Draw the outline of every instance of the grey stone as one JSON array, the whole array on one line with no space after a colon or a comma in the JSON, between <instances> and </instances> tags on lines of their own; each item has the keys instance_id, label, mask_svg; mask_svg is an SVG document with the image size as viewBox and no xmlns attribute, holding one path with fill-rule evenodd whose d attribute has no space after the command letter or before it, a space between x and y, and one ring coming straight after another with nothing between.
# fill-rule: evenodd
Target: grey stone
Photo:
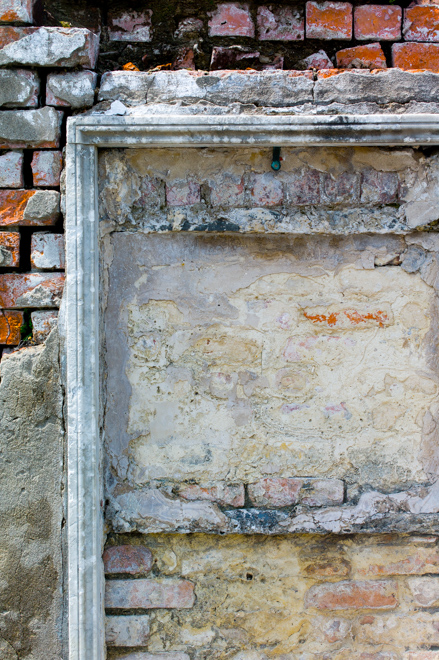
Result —
<instances>
[{"instance_id":1,"label":"grey stone","mask_svg":"<svg viewBox=\"0 0 439 660\"><path fill-rule=\"evenodd\" d=\"M92 106L94 102L94 97L97 80L97 74L91 71L82 71L57 74L50 74L47 79L46 98L47 105L59 107L66 107L79 108Z\"/></svg>"},{"instance_id":2,"label":"grey stone","mask_svg":"<svg viewBox=\"0 0 439 660\"><path fill-rule=\"evenodd\" d=\"M0 155L0 188L22 188L24 184L23 177L23 151L10 151Z\"/></svg>"},{"instance_id":3,"label":"grey stone","mask_svg":"<svg viewBox=\"0 0 439 660\"><path fill-rule=\"evenodd\" d=\"M153 78L151 74L140 72L115 71L106 73L102 76L98 98L100 101L109 100L121 100L126 101L133 105L142 104L146 102L147 93Z\"/></svg>"},{"instance_id":4,"label":"grey stone","mask_svg":"<svg viewBox=\"0 0 439 660\"><path fill-rule=\"evenodd\" d=\"M8 605L2 611L0 639L0 658L7 660L20 657L53 659L62 657L62 568L61 545L62 523L62 396L59 375L58 340L56 331L51 334L46 345L21 349L3 357L1 362L0 407L1 428L0 447L2 458L0 469L0 507L2 574L0 589L1 602Z\"/></svg>"},{"instance_id":5,"label":"grey stone","mask_svg":"<svg viewBox=\"0 0 439 660\"><path fill-rule=\"evenodd\" d=\"M60 192L52 190L39 190L28 200L23 216L23 220L34 221L39 221L50 220L59 213Z\"/></svg>"},{"instance_id":6,"label":"grey stone","mask_svg":"<svg viewBox=\"0 0 439 660\"><path fill-rule=\"evenodd\" d=\"M401 266L405 271L409 273L413 273L419 270L425 260L427 255L425 251L420 247L414 245L410 245L404 255Z\"/></svg>"},{"instance_id":7,"label":"grey stone","mask_svg":"<svg viewBox=\"0 0 439 660\"><path fill-rule=\"evenodd\" d=\"M99 37L87 29L79 28L43 27L39 28L18 28L14 31L18 39L8 43L0 49L0 66L17 65L52 67L70 67L81 66L85 68L94 68L98 54L99 44Z\"/></svg>"},{"instance_id":8,"label":"grey stone","mask_svg":"<svg viewBox=\"0 0 439 660\"><path fill-rule=\"evenodd\" d=\"M62 112L49 107L45 107L37 110L28 110L6 111L0 113L0 146L12 148L34 148L38 147L45 148L54 148L59 147L61 131Z\"/></svg>"},{"instance_id":9,"label":"grey stone","mask_svg":"<svg viewBox=\"0 0 439 660\"><path fill-rule=\"evenodd\" d=\"M38 107L38 97L40 85L39 77L36 72L23 70L12 70L4 69L0 71L0 107L6 108L19 107Z\"/></svg>"},{"instance_id":10,"label":"grey stone","mask_svg":"<svg viewBox=\"0 0 439 660\"><path fill-rule=\"evenodd\" d=\"M146 615L133 615L129 616L106 616L106 642L108 646L136 647L145 646L148 640L150 630L149 617Z\"/></svg>"}]
</instances>

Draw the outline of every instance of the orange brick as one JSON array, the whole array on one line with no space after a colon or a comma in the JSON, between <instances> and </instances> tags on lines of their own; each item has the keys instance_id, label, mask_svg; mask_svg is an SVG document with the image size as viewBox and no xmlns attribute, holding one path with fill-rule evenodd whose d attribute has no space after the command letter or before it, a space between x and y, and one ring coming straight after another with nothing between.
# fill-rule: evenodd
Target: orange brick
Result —
<instances>
[{"instance_id":1,"label":"orange brick","mask_svg":"<svg viewBox=\"0 0 439 660\"><path fill-rule=\"evenodd\" d=\"M372 43L374 44L363 45L351 48L344 49L336 53L337 65L341 68L358 68L381 69L387 68L385 56L383 51L379 43Z\"/></svg>"},{"instance_id":2,"label":"orange brick","mask_svg":"<svg viewBox=\"0 0 439 660\"><path fill-rule=\"evenodd\" d=\"M8 273L0 275L0 308L24 308L28 307L43 308L48 308L59 307L63 289L65 276L60 273L31 273L23 274Z\"/></svg>"},{"instance_id":3,"label":"orange brick","mask_svg":"<svg viewBox=\"0 0 439 660\"><path fill-rule=\"evenodd\" d=\"M439 41L439 7L434 5L417 5L417 6L406 8L404 14L404 25L403 30L404 38L408 41L435 42Z\"/></svg>"},{"instance_id":4,"label":"orange brick","mask_svg":"<svg viewBox=\"0 0 439 660\"><path fill-rule=\"evenodd\" d=\"M401 28L402 12L401 7L397 6L379 5L366 5L357 7L354 14L354 31L356 40L368 40L375 39L384 41L387 40L399 40L401 37Z\"/></svg>"},{"instance_id":5,"label":"orange brick","mask_svg":"<svg viewBox=\"0 0 439 660\"><path fill-rule=\"evenodd\" d=\"M376 609L383 610L392 609L398 606L397 591L397 583L390 580L383 580L381 581L367 581L361 582L351 581L347 581L315 585L309 589L305 597L305 606L321 610Z\"/></svg>"},{"instance_id":6,"label":"orange brick","mask_svg":"<svg viewBox=\"0 0 439 660\"><path fill-rule=\"evenodd\" d=\"M24 226L44 226L53 225L56 221L59 215L59 193L55 191L15 190L0 190L0 227L19 225ZM32 200L37 194L37 198Z\"/></svg>"},{"instance_id":7,"label":"orange brick","mask_svg":"<svg viewBox=\"0 0 439 660\"><path fill-rule=\"evenodd\" d=\"M3 310L0 313L0 344L14 346L19 344L21 336L20 328L23 323L23 313L19 311Z\"/></svg>"},{"instance_id":8,"label":"orange brick","mask_svg":"<svg viewBox=\"0 0 439 660\"><path fill-rule=\"evenodd\" d=\"M335 39L346 40L352 39L352 4L344 2L318 2L311 0L306 3L306 38L329 40Z\"/></svg>"},{"instance_id":9,"label":"orange brick","mask_svg":"<svg viewBox=\"0 0 439 660\"><path fill-rule=\"evenodd\" d=\"M39 28L33 27L16 27L9 26L5 27L0 27L0 49L4 48L8 44L19 40L26 36L34 32Z\"/></svg>"},{"instance_id":10,"label":"orange brick","mask_svg":"<svg viewBox=\"0 0 439 660\"><path fill-rule=\"evenodd\" d=\"M19 265L19 258L20 236L18 232L0 232L0 267L15 267Z\"/></svg>"},{"instance_id":11,"label":"orange brick","mask_svg":"<svg viewBox=\"0 0 439 660\"><path fill-rule=\"evenodd\" d=\"M417 43L405 43L393 44L392 49L392 58L393 66L405 70L428 70L439 73L439 44Z\"/></svg>"}]
</instances>

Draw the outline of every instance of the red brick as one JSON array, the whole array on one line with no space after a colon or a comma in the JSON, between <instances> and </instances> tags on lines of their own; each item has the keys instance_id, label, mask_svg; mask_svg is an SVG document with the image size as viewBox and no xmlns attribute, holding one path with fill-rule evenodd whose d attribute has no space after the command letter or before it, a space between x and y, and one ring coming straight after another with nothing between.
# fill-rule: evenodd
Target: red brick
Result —
<instances>
[{"instance_id":1,"label":"red brick","mask_svg":"<svg viewBox=\"0 0 439 660\"><path fill-rule=\"evenodd\" d=\"M404 19L403 34L406 41L435 42L439 41L439 7L433 4L431 5L420 5L409 7L404 10Z\"/></svg>"},{"instance_id":2,"label":"red brick","mask_svg":"<svg viewBox=\"0 0 439 660\"><path fill-rule=\"evenodd\" d=\"M54 224L59 216L59 193L55 191L15 190L0 190L0 227L17 225L24 226L49 226Z\"/></svg>"},{"instance_id":3,"label":"red brick","mask_svg":"<svg viewBox=\"0 0 439 660\"><path fill-rule=\"evenodd\" d=\"M352 6L350 3L329 1L325 2L318 2L311 0L306 3L306 34L307 38L330 40L334 39L345 40L350 40L352 37Z\"/></svg>"},{"instance_id":4,"label":"red brick","mask_svg":"<svg viewBox=\"0 0 439 660\"><path fill-rule=\"evenodd\" d=\"M32 160L31 164L33 176L33 186L59 186L62 167L62 155L61 151L35 151Z\"/></svg>"},{"instance_id":5,"label":"red brick","mask_svg":"<svg viewBox=\"0 0 439 660\"><path fill-rule=\"evenodd\" d=\"M372 609L385 610L392 609L398 606L397 589L397 583L389 580L365 582L347 581L315 585L308 590L305 597L305 607L314 608L321 610L343 610Z\"/></svg>"},{"instance_id":6,"label":"red brick","mask_svg":"<svg viewBox=\"0 0 439 660\"><path fill-rule=\"evenodd\" d=\"M152 33L151 22L152 10L148 9L141 11L125 11L109 14L109 41L125 41L138 43L151 41Z\"/></svg>"},{"instance_id":7,"label":"red brick","mask_svg":"<svg viewBox=\"0 0 439 660\"><path fill-rule=\"evenodd\" d=\"M104 565L106 574L129 574L133 575L140 574L146 574L150 572L153 562L153 557L151 551L147 547L140 545L121 545L117 546L110 546L105 549L103 556Z\"/></svg>"},{"instance_id":8,"label":"red brick","mask_svg":"<svg viewBox=\"0 0 439 660\"><path fill-rule=\"evenodd\" d=\"M223 3L218 5L216 11L210 13L209 28L209 36L235 36L254 37L254 26L249 9L248 4L232 3Z\"/></svg>"},{"instance_id":9,"label":"red brick","mask_svg":"<svg viewBox=\"0 0 439 660\"><path fill-rule=\"evenodd\" d=\"M57 325L58 315L58 311L52 310L43 310L41 311L36 311L31 313L32 329L32 338L37 343L43 343L47 338L53 328Z\"/></svg>"},{"instance_id":10,"label":"red brick","mask_svg":"<svg viewBox=\"0 0 439 660\"><path fill-rule=\"evenodd\" d=\"M193 48L183 47L178 52L173 62L172 67L173 70L178 70L185 69L194 70L196 69L195 62L194 58L195 56Z\"/></svg>"},{"instance_id":11,"label":"red brick","mask_svg":"<svg viewBox=\"0 0 439 660\"><path fill-rule=\"evenodd\" d=\"M17 346L20 342L21 336L21 332L20 330L23 323L23 313L18 311L0 310L0 344L12 346Z\"/></svg>"},{"instance_id":12,"label":"red brick","mask_svg":"<svg viewBox=\"0 0 439 660\"><path fill-rule=\"evenodd\" d=\"M379 43L374 43L372 44L362 45L341 50L336 53L337 65L340 68L348 69L353 68L383 69L387 68L386 59L383 51Z\"/></svg>"},{"instance_id":13,"label":"red brick","mask_svg":"<svg viewBox=\"0 0 439 660\"><path fill-rule=\"evenodd\" d=\"M195 484L184 484L178 487L178 495L184 499L191 501L204 500L215 502L223 506L244 507L244 484L228 485L224 483L219 483L213 486L205 487Z\"/></svg>"},{"instance_id":14,"label":"red brick","mask_svg":"<svg viewBox=\"0 0 439 660\"><path fill-rule=\"evenodd\" d=\"M280 6L268 5L270 6L263 6L258 8L257 16L258 34L260 40L287 41L291 41L304 40L304 17L302 12L295 8Z\"/></svg>"},{"instance_id":15,"label":"red brick","mask_svg":"<svg viewBox=\"0 0 439 660\"><path fill-rule=\"evenodd\" d=\"M0 0L0 23L33 23L33 8L34 0Z\"/></svg>"},{"instance_id":16,"label":"red brick","mask_svg":"<svg viewBox=\"0 0 439 660\"><path fill-rule=\"evenodd\" d=\"M303 479L293 478L284 478L274 477L264 479L248 486L248 493L251 503L256 506L282 507L291 506L298 503L301 489L303 485Z\"/></svg>"},{"instance_id":17,"label":"red brick","mask_svg":"<svg viewBox=\"0 0 439 660\"><path fill-rule=\"evenodd\" d=\"M169 206L183 206L192 205L200 202L201 198L201 193L200 186L198 183L191 181L175 181L166 185L166 201Z\"/></svg>"},{"instance_id":18,"label":"red brick","mask_svg":"<svg viewBox=\"0 0 439 660\"><path fill-rule=\"evenodd\" d=\"M0 232L0 267L14 267L19 266L20 236L18 232Z\"/></svg>"},{"instance_id":19,"label":"red brick","mask_svg":"<svg viewBox=\"0 0 439 660\"><path fill-rule=\"evenodd\" d=\"M106 583L105 603L107 608L118 609L133 609L137 608L148 609L165 608L185 609L193 607L195 601L194 586L190 581L165 579L161 580L145 579L138 579L134 580L111 580Z\"/></svg>"},{"instance_id":20,"label":"red brick","mask_svg":"<svg viewBox=\"0 0 439 660\"><path fill-rule=\"evenodd\" d=\"M401 37L401 30L402 12L401 7L397 6L381 5L367 5L355 7L354 18L354 26L355 38L360 41L365 40L378 40L382 41L391 40L399 40Z\"/></svg>"},{"instance_id":21,"label":"red brick","mask_svg":"<svg viewBox=\"0 0 439 660\"><path fill-rule=\"evenodd\" d=\"M20 188L24 186L23 175L23 151L8 151L10 152L5 152L0 155L0 187L9 188Z\"/></svg>"},{"instance_id":22,"label":"red brick","mask_svg":"<svg viewBox=\"0 0 439 660\"><path fill-rule=\"evenodd\" d=\"M257 174L253 176L251 191L251 202L258 206L274 206L282 203L284 195L281 181L277 179L270 173L265 174Z\"/></svg>"},{"instance_id":23,"label":"red brick","mask_svg":"<svg viewBox=\"0 0 439 660\"><path fill-rule=\"evenodd\" d=\"M31 273L23 274L7 273L0 275L0 308L24 308L29 307L42 308L59 307L64 284L64 275L60 273Z\"/></svg>"},{"instance_id":24,"label":"red brick","mask_svg":"<svg viewBox=\"0 0 439 660\"><path fill-rule=\"evenodd\" d=\"M35 27L22 28L24 27L15 27L10 26L6 27L0 27L0 49L4 48L8 43L15 42L39 29Z\"/></svg>"},{"instance_id":25,"label":"red brick","mask_svg":"<svg viewBox=\"0 0 439 660\"><path fill-rule=\"evenodd\" d=\"M393 44L392 49L392 56L393 66L405 70L428 70L439 73L439 44L427 43L413 43L405 43Z\"/></svg>"},{"instance_id":26,"label":"red brick","mask_svg":"<svg viewBox=\"0 0 439 660\"><path fill-rule=\"evenodd\" d=\"M314 69L318 70L332 68L333 64L329 58L325 51L321 50L307 57L303 60L307 67L307 69Z\"/></svg>"},{"instance_id":27,"label":"red brick","mask_svg":"<svg viewBox=\"0 0 439 660\"><path fill-rule=\"evenodd\" d=\"M286 186L288 202L294 205L302 206L303 205L311 205L320 203L320 173L315 170L306 170L301 173L288 173L287 186Z\"/></svg>"},{"instance_id":28,"label":"red brick","mask_svg":"<svg viewBox=\"0 0 439 660\"><path fill-rule=\"evenodd\" d=\"M366 203L386 204L395 202L398 196L399 182L398 174L391 172L382 172L370 169L363 172L361 176L361 202Z\"/></svg>"},{"instance_id":29,"label":"red brick","mask_svg":"<svg viewBox=\"0 0 439 660\"><path fill-rule=\"evenodd\" d=\"M336 177L328 173L321 176L321 199L322 203L333 204L343 203L344 204L354 202L358 200L360 192L359 175L346 172Z\"/></svg>"}]
</instances>

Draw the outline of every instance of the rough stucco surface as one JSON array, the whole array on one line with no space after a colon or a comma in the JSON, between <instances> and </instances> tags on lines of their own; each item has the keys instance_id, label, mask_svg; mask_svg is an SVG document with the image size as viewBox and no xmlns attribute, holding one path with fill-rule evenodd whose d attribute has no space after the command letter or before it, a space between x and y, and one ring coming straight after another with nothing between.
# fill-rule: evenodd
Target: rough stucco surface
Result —
<instances>
[{"instance_id":1,"label":"rough stucco surface","mask_svg":"<svg viewBox=\"0 0 439 660\"><path fill-rule=\"evenodd\" d=\"M0 479L0 516L2 532L0 536L0 657L4 660L57 660L61 659L62 617L62 562L61 551L62 509L61 474L63 450L62 445L62 404L59 374L58 337L55 329L45 345L26 348L2 358L0 390L1 448Z\"/></svg>"}]
</instances>

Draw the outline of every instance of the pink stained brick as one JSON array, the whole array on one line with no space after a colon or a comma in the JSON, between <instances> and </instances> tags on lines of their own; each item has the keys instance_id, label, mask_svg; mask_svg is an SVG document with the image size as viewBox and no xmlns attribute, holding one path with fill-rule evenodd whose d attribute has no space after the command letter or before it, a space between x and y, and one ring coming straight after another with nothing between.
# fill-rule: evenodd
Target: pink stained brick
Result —
<instances>
[{"instance_id":1,"label":"pink stained brick","mask_svg":"<svg viewBox=\"0 0 439 660\"><path fill-rule=\"evenodd\" d=\"M59 186L60 182L60 177L63 163L61 151L34 151L31 165L33 176L33 185L38 187L43 186L47 187L54 186Z\"/></svg>"},{"instance_id":2,"label":"pink stained brick","mask_svg":"<svg viewBox=\"0 0 439 660\"><path fill-rule=\"evenodd\" d=\"M330 40L336 39L343 40L350 40L352 37L352 6L350 3L329 1L325 2L318 2L311 0L306 3L306 37L315 39Z\"/></svg>"},{"instance_id":3,"label":"pink stained brick","mask_svg":"<svg viewBox=\"0 0 439 660\"><path fill-rule=\"evenodd\" d=\"M110 13L109 18L109 37L110 41L123 41L139 43L146 42L150 42L152 37L152 29L151 24L152 10L147 9L143 11L125 11L117 13Z\"/></svg>"},{"instance_id":4,"label":"pink stained brick","mask_svg":"<svg viewBox=\"0 0 439 660\"><path fill-rule=\"evenodd\" d=\"M196 501L198 500L215 502L223 506L244 507L244 488L243 484L230 485L222 483L215 484L217 485L204 487L197 484L182 484L178 489L178 495L184 499L190 501Z\"/></svg>"},{"instance_id":5,"label":"pink stained brick","mask_svg":"<svg viewBox=\"0 0 439 660\"><path fill-rule=\"evenodd\" d=\"M398 6L382 5L363 5L355 8L354 17L354 32L356 40L377 40L384 41L399 40L401 36L402 9Z\"/></svg>"},{"instance_id":6,"label":"pink stained brick","mask_svg":"<svg viewBox=\"0 0 439 660\"><path fill-rule=\"evenodd\" d=\"M0 188L20 188L24 186L23 173L23 151L15 151L1 152L0 150Z\"/></svg>"},{"instance_id":7,"label":"pink stained brick","mask_svg":"<svg viewBox=\"0 0 439 660\"><path fill-rule=\"evenodd\" d=\"M210 201L213 206L241 206L245 204L244 185L242 177L227 174L217 181L210 181Z\"/></svg>"},{"instance_id":8,"label":"pink stained brick","mask_svg":"<svg viewBox=\"0 0 439 660\"><path fill-rule=\"evenodd\" d=\"M382 172L371 169L363 172L361 176L361 202L365 203L384 204L392 203L396 201L398 197L399 183L399 179L397 174L393 172Z\"/></svg>"},{"instance_id":9,"label":"pink stained brick","mask_svg":"<svg viewBox=\"0 0 439 660\"><path fill-rule=\"evenodd\" d=\"M403 36L406 41L427 42L439 42L439 6L432 4L429 5L418 5L404 9L404 15Z\"/></svg>"},{"instance_id":10,"label":"pink stained brick","mask_svg":"<svg viewBox=\"0 0 439 660\"><path fill-rule=\"evenodd\" d=\"M344 482L336 479L313 479L305 481L300 494L300 503L312 507L333 506L342 504L344 500Z\"/></svg>"},{"instance_id":11,"label":"pink stained brick","mask_svg":"<svg viewBox=\"0 0 439 660\"><path fill-rule=\"evenodd\" d=\"M261 480L248 486L248 493L251 503L256 506L270 507L274 508L279 507L291 506L298 503L301 489L304 483L304 479L294 478L283 478L275 477Z\"/></svg>"},{"instance_id":12,"label":"pink stained brick","mask_svg":"<svg viewBox=\"0 0 439 660\"><path fill-rule=\"evenodd\" d=\"M65 268L65 258L64 235L44 232L36 232L32 234L31 245L31 264L32 268L46 270L60 270Z\"/></svg>"},{"instance_id":13,"label":"pink stained brick","mask_svg":"<svg viewBox=\"0 0 439 660\"><path fill-rule=\"evenodd\" d=\"M374 43L372 44L362 45L351 48L344 49L336 53L337 66L342 69L359 68L369 68L370 70L377 69L383 69L387 68L386 59L383 51L379 43Z\"/></svg>"},{"instance_id":14,"label":"pink stained brick","mask_svg":"<svg viewBox=\"0 0 439 660\"><path fill-rule=\"evenodd\" d=\"M120 609L185 609L192 608L195 602L194 585L190 581L167 579L158 580L148 579L138 579L134 580L111 580L106 582L105 604L107 608Z\"/></svg>"},{"instance_id":15,"label":"pink stained brick","mask_svg":"<svg viewBox=\"0 0 439 660\"><path fill-rule=\"evenodd\" d=\"M369 609L386 610L393 609L398 606L398 584L392 580L382 580L378 581L371 580L362 582L351 581L317 584L309 589L305 597L305 607L323 610L346 610Z\"/></svg>"},{"instance_id":16,"label":"pink stained brick","mask_svg":"<svg viewBox=\"0 0 439 660\"><path fill-rule=\"evenodd\" d=\"M329 174L323 174L321 178L321 202L324 204L345 204L358 201L360 192L360 188L359 175L352 173L346 172L334 177Z\"/></svg>"},{"instance_id":17,"label":"pink stained brick","mask_svg":"<svg viewBox=\"0 0 439 660\"><path fill-rule=\"evenodd\" d=\"M0 0L0 24L5 23L19 23L32 24L33 20L33 10L34 0Z\"/></svg>"},{"instance_id":18,"label":"pink stained brick","mask_svg":"<svg viewBox=\"0 0 439 660\"><path fill-rule=\"evenodd\" d=\"M258 8L257 16L258 36L260 40L287 41L291 41L304 40L304 33L305 29L303 13L296 8L282 6L271 5Z\"/></svg>"},{"instance_id":19,"label":"pink stained brick","mask_svg":"<svg viewBox=\"0 0 439 660\"><path fill-rule=\"evenodd\" d=\"M283 203L284 195L281 181L277 179L270 173L266 174L257 174L253 176L252 185L250 192L250 203L259 206L275 206Z\"/></svg>"},{"instance_id":20,"label":"pink stained brick","mask_svg":"<svg viewBox=\"0 0 439 660\"><path fill-rule=\"evenodd\" d=\"M308 69L314 69L319 70L331 68L333 67L333 64L324 50L321 50L307 57L303 60Z\"/></svg>"},{"instance_id":21,"label":"pink stained brick","mask_svg":"<svg viewBox=\"0 0 439 660\"><path fill-rule=\"evenodd\" d=\"M234 3L220 3L215 11L210 13L210 19L208 24L209 30L209 36L235 36L254 37L255 31L248 4Z\"/></svg>"},{"instance_id":22,"label":"pink stained brick","mask_svg":"<svg viewBox=\"0 0 439 660\"><path fill-rule=\"evenodd\" d=\"M110 546L105 549L103 556L104 566L106 574L128 574L132 575L141 574L148 574L152 568L153 558L151 551L147 547L139 545L120 545L118 546Z\"/></svg>"},{"instance_id":23,"label":"pink stained brick","mask_svg":"<svg viewBox=\"0 0 439 660\"><path fill-rule=\"evenodd\" d=\"M0 308L24 308L28 307L43 308L59 307L63 290L65 276L60 273L30 273L24 274L6 273L0 275Z\"/></svg>"},{"instance_id":24,"label":"pink stained brick","mask_svg":"<svg viewBox=\"0 0 439 660\"><path fill-rule=\"evenodd\" d=\"M175 181L166 185L166 201L169 206L188 206L201 202L201 193L200 186L198 183L191 181Z\"/></svg>"},{"instance_id":25,"label":"pink stained brick","mask_svg":"<svg viewBox=\"0 0 439 660\"><path fill-rule=\"evenodd\" d=\"M299 206L320 204L320 173L315 170L304 170L306 171L288 173L286 187L287 195L287 199L290 204Z\"/></svg>"}]
</instances>

